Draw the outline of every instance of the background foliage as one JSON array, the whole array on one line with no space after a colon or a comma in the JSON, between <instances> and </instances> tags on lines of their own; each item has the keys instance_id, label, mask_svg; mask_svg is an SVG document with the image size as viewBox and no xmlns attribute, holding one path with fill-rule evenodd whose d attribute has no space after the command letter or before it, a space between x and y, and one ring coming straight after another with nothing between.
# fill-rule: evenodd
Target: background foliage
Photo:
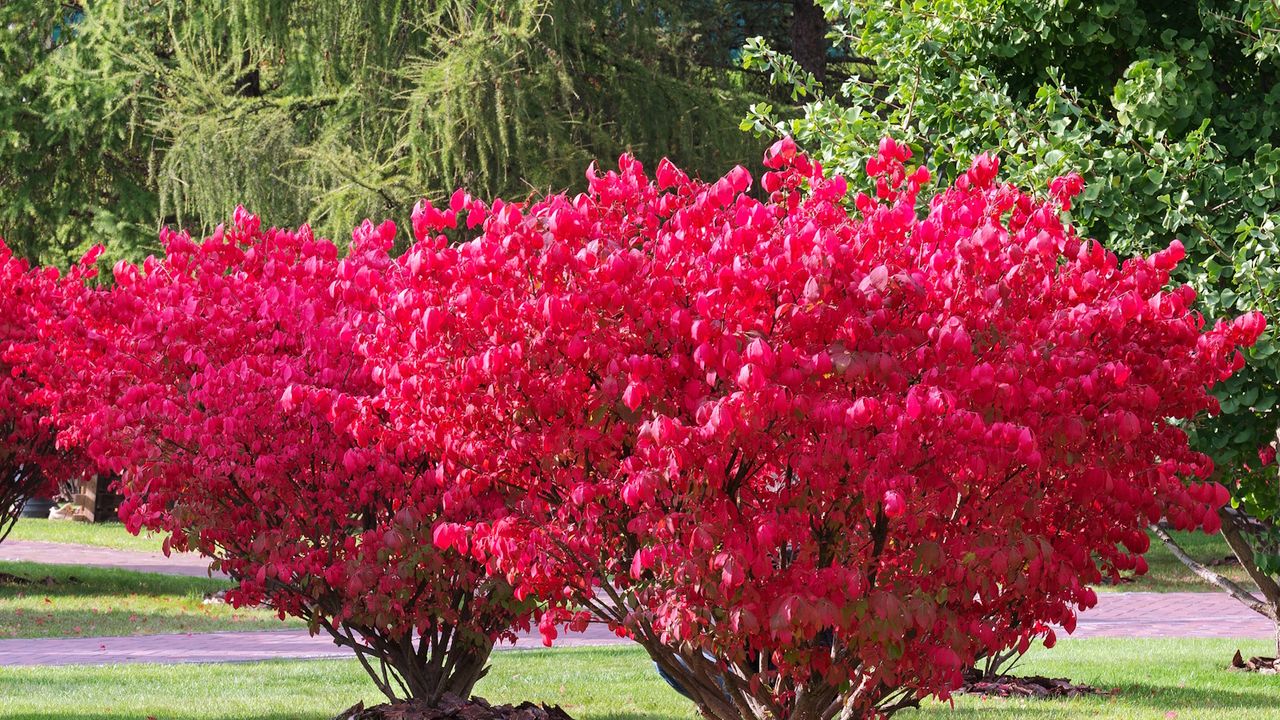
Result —
<instances>
[{"instance_id":1,"label":"background foliage","mask_svg":"<svg viewBox=\"0 0 1280 720\"><path fill-rule=\"evenodd\" d=\"M754 141L736 128L759 81L739 69L736 50L749 34L765 34L786 48L790 3L725 0L595 2L591 0L214 0L100 0L79 3L17 0L0 4L0 233L20 255L64 266L92 243L106 242L109 256L134 258L159 250L154 239L161 224L206 232L240 202L279 226L311 222L320 233L341 239L363 218L399 215L419 197L461 184L481 194L516 197L583 184L581 170L593 157L613 158L628 149L650 163L667 154L694 170L711 174L757 153Z\"/></svg>"},{"instance_id":2,"label":"background foliage","mask_svg":"<svg viewBox=\"0 0 1280 720\"><path fill-rule=\"evenodd\" d=\"M1280 4L1272 0L1201 0L1173 3L1156 0L877 0L858 3L824 1L835 43L845 49L847 81L821 86L763 40L751 42L747 61L799 95L814 98L798 112L757 103L744 126L762 134L789 133L828 164L849 172L871 155L885 129L907 142L948 181L979 152L992 149L1001 156L1004 174L1018 185L1045 187L1049 178L1077 170L1088 185L1071 219L1118 254L1147 253L1180 238L1190 254L1177 279L1193 284L1210 318L1258 308L1274 319L1280 312L1280 249L1275 228L1280 209ZM1198 440L1242 486L1236 497L1257 517L1272 518L1280 506L1272 473L1258 471L1258 447L1273 440L1280 417L1280 356L1272 331L1249 352L1249 366L1218 388L1224 414L1196 430Z\"/></svg>"}]
</instances>

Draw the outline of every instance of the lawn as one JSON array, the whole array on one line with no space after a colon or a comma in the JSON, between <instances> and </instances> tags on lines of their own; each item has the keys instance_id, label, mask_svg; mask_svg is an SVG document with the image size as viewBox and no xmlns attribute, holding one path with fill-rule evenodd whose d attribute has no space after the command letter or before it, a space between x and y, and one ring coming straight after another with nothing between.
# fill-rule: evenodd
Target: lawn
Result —
<instances>
[{"instance_id":1,"label":"lawn","mask_svg":"<svg viewBox=\"0 0 1280 720\"><path fill-rule=\"evenodd\" d=\"M301 626L299 622L283 623L272 613L259 610L235 610L224 604L203 605L204 595L230 586L229 582L210 579L72 566L0 562L0 571L29 579L50 581L30 584L0 584L0 638L27 638L73 636L114 636L164 633L275 629Z\"/></svg>"},{"instance_id":2,"label":"lawn","mask_svg":"<svg viewBox=\"0 0 1280 720\"><path fill-rule=\"evenodd\" d=\"M1149 568L1146 576L1116 585L1103 585L1098 589L1104 591L1190 592L1201 591L1219 591L1216 587L1204 581L1187 569L1166 547L1157 537L1151 535L1151 547L1145 557ZM1230 555L1230 551L1221 535L1209 535L1199 532L1171 532L1175 539L1188 554L1203 563L1221 560ZM1240 565L1233 563L1214 567L1218 572L1248 587L1253 587L1253 583Z\"/></svg>"},{"instance_id":3,"label":"lawn","mask_svg":"<svg viewBox=\"0 0 1280 720\"><path fill-rule=\"evenodd\" d=\"M225 665L76 667L0 669L0 717L31 720L156 717L171 720L330 718L359 700L376 703L378 698L355 661L303 661ZM1221 669L1237 646L1255 654L1267 651L1267 643L1220 640L1065 640L1052 651L1034 650L1021 667L1024 672L1063 676L1121 691L1113 697L1055 701L1014 701L959 697L954 708L934 701L918 712L905 712L898 717L932 719L1128 720L1147 718L1154 720L1280 720L1280 688L1275 677L1251 676ZM476 692L496 702L531 700L559 704L578 720L697 720L696 712L658 679L642 652L634 648L498 652L491 675L482 681Z\"/></svg>"},{"instance_id":4,"label":"lawn","mask_svg":"<svg viewBox=\"0 0 1280 720\"><path fill-rule=\"evenodd\" d=\"M87 523L59 520L25 518L17 521L7 539L82 544L124 550L150 552L160 552L163 538L145 533L140 536L134 536L127 531L121 522Z\"/></svg>"}]
</instances>

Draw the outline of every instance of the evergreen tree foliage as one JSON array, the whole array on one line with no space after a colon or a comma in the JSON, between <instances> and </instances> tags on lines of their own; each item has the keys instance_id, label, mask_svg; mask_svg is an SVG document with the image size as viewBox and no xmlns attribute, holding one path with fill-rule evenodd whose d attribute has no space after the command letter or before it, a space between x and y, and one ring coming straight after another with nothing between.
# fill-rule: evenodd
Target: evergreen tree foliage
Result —
<instances>
[{"instance_id":1,"label":"evergreen tree foliage","mask_svg":"<svg viewBox=\"0 0 1280 720\"><path fill-rule=\"evenodd\" d=\"M17 0L0 9L0 234L24 256L62 265L93 242L106 242L109 256L134 258L153 251L157 227L169 223L200 233L241 203L279 226L311 222L319 232L340 238L363 217L401 216L418 197L461 185L478 193L522 197L582 184L581 169L590 159L615 157L627 149L650 163L667 154L698 172L721 172L756 142L736 128L752 97L750 77L734 69L733 33L706 33L732 2L548 0L96 0L79 5Z\"/></svg>"},{"instance_id":2,"label":"evergreen tree foliage","mask_svg":"<svg viewBox=\"0 0 1280 720\"><path fill-rule=\"evenodd\" d=\"M137 132L141 120L136 103L130 103L119 64L101 48L92 49L104 62L83 68L81 74L67 75L65 67L77 28L85 20L82 11L46 0L16 0L0 4L0 234L18 256L67 264L100 238L125 238L139 247L154 238L157 196L148 190L150 139ZM77 55L78 63L89 59Z\"/></svg>"}]
</instances>

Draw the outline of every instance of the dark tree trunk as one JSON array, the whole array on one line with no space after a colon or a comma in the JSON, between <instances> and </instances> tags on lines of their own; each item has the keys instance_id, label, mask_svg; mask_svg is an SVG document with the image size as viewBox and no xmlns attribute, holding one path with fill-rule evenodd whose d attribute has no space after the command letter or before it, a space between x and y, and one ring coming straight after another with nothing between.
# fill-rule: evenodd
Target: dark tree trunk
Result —
<instances>
[{"instance_id":1,"label":"dark tree trunk","mask_svg":"<svg viewBox=\"0 0 1280 720\"><path fill-rule=\"evenodd\" d=\"M411 634L393 635L371 628L331 623L327 618L318 618L320 626L330 633L336 644L352 648L362 666L381 692L393 703L409 700L424 702L435 708L447 694L466 700L470 698L476 683L487 674L493 642L464 640L456 627L444 625L420 637Z\"/></svg>"},{"instance_id":2,"label":"dark tree trunk","mask_svg":"<svg viewBox=\"0 0 1280 720\"><path fill-rule=\"evenodd\" d=\"M792 56L802 68L812 74L821 83L825 83L827 75L827 56L828 44L826 35L829 28L823 11L814 0L793 0L793 16L791 26Z\"/></svg>"},{"instance_id":3,"label":"dark tree trunk","mask_svg":"<svg viewBox=\"0 0 1280 720\"><path fill-rule=\"evenodd\" d=\"M1256 585L1262 597L1255 595L1252 590L1237 583L1191 557L1166 530L1158 525L1151 526L1154 533L1162 541L1175 557L1199 577L1217 586L1249 608L1269 619L1275 624L1275 638L1278 656L1280 656L1280 585L1275 578L1260 569L1245 533L1250 524L1256 522L1228 505L1219 511L1222 522L1221 534L1242 566Z\"/></svg>"},{"instance_id":4,"label":"dark tree trunk","mask_svg":"<svg viewBox=\"0 0 1280 720\"><path fill-rule=\"evenodd\" d=\"M254 61L249 50L243 52L241 67L244 72L236 81L235 92L238 96L256 98L262 96L261 79L260 69Z\"/></svg>"},{"instance_id":5,"label":"dark tree trunk","mask_svg":"<svg viewBox=\"0 0 1280 720\"><path fill-rule=\"evenodd\" d=\"M3 461L0 465L0 542L6 537L20 516L23 506L27 500L37 493L45 483L44 478L38 469Z\"/></svg>"}]
</instances>

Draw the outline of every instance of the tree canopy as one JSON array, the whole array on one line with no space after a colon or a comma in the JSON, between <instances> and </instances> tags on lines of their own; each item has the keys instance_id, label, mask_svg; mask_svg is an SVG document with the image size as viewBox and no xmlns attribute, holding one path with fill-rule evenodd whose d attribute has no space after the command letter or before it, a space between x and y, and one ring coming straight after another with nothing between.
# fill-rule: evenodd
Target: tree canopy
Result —
<instances>
[{"instance_id":1,"label":"tree canopy","mask_svg":"<svg viewBox=\"0 0 1280 720\"><path fill-rule=\"evenodd\" d=\"M1085 192L1070 220L1117 253L1149 252L1180 238L1191 258L1174 277L1195 287L1210 318L1258 309L1273 317L1280 308L1280 252L1276 224L1280 201L1280 7L1270 0L1202 0L1177 4L1153 0L1002 0L948 0L937 2L883 0L865 3L824 2L833 42L845 49L847 82L822 86L761 39L750 43L747 62L814 99L797 112L758 103L745 125L763 133L788 133L830 165L847 173L862 165L886 130L914 147L945 181L958 175L981 151L997 152L1010 179L1023 186L1045 188L1050 178L1076 170L1087 179ZM1280 353L1270 333L1249 352L1249 365L1219 389L1223 415L1196 428L1200 443L1246 487L1238 494L1259 513L1276 504L1273 483L1258 473L1258 448L1274 439L1280 416Z\"/></svg>"},{"instance_id":2,"label":"tree canopy","mask_svg":"<svg viewBox=\"0 0 1280 720\"><path fill-rule=\"evenodd\" d=\"M734 53L749 31L777 35L786 24L727 0L598 3L587 0L372 0L354 3L329 0L100 0L79 5L17 0L0 6L0 232L20 256L64 266L93 242L106 242L109 256L136 258L159 249L154 238L163 224L204 232L241 202L279 226L309 222L321 233L342 239L361 218L400 215L416 198L461 184L478 192L516 197L583 185L581 170L590 160L629 151L650 162L669 154L697 172L712 172L743 156L750 139L736 128L751 98L752 77L735 69Z\"/></svg>"}]
</instances>

